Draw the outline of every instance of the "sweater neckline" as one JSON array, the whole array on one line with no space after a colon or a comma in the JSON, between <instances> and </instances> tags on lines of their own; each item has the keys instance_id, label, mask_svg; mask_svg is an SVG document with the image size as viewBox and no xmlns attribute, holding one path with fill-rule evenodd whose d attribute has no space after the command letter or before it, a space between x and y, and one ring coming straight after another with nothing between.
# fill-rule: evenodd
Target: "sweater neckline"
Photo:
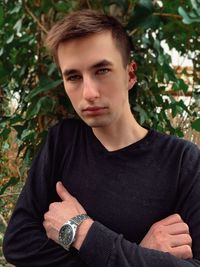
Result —
<instances>
[{"instance_id":1,"label":"sweater neckline","mask_svg":"<svg viewBox=\"0 0 200 267\"><path fill-rule=\"evenodd\" d=\"M87 126L89 129L89 131L90 137L92 141L96 147L99 151L100 152L101 152L112 155L113 154L117 154L121 152L132 150L138 148L142 146L145 146L149 144L153 138L154 133L155 131L149 128L145 127L145 130L146 128L148 132L147 133L144 137L136 142L133 143L122 148L116 150L110 151L107 149L95 135L93 132L91 127Z\"/></svg>"}]
</instances>

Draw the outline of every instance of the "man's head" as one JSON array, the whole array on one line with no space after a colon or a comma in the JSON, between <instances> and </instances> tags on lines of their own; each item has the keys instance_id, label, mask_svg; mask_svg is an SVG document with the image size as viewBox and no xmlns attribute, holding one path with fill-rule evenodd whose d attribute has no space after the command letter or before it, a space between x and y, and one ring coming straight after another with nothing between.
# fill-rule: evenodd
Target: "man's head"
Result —
<instances>
[{"instance_id":1,"label":"man's head","mask_svg":"<svg viewBox=\"0 0 200 267\"><path fill-rule=\"evenodd\" d=\"M118 127L130 116L130 108L128 100L128 92L136 82L135 69L135 62L129 62L130 52L130 45L128 37L122 25L114 18L99 14L94 11L89 11L85 10L74 13L70 15L63 21L55 25L50 32L47 40L49 48L58 64L63 78L65 90L77 113L88 125L94 128L111 126Z\"/></svg>"},{"instance_id":2,"label":"man's head","mask_svg":"<svg viewBox=\"0 0 200 267\"><path fill-rule=\"evenodd\" d=\"M105 32L107 31L111 33L116 45L120 52L124 66L126 67L129 62L130 58L131 46L129 38L123 26L114 17L99 13L93 10L83 10L74 12L67 16L61 21L55 24L49 32L47 38L46 43L57 64L59 65L58 57L57 50L58 52L58 47L61 43L75 39L83 37L87 37L97 33Z\"/></svg>"}]
</instances>

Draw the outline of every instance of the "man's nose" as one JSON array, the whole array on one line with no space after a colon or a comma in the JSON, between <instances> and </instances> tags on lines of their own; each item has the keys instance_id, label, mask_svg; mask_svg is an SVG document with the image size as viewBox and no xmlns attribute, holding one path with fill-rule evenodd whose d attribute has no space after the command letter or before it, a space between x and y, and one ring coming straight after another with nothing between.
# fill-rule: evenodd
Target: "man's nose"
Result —
<instances>
[{"instance_id":1,"label":"man's nose","mask_svg":"<svg viewBox=\"0 0 200 267\"><path fill-rule=\"evenodd\" d=\"M94 100L100 96L97 84L91 79L85 79L83 82L83 98L89 101L93 101Z\"/></svg>"}]
</instances>

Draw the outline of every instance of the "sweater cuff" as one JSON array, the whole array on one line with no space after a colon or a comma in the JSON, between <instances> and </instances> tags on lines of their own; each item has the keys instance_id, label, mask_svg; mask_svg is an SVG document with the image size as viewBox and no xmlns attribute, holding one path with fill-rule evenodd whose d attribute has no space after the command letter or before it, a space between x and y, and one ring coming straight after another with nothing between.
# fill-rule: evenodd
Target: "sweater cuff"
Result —
<instances>
[{"instance_id":1,"label":"sweater cuff","mask_svg":"<svg viewBox=\"0 0 200 267\"><path fill-rule=\"evenodd\" d=\"M106 266L112 251L114 247L115 241L117 238L118 234L107 228L103 225L98 222L95 221L90 228L84 241L79 251L79 253L83 261L88 265L94 267L92 266L99 267Z\"/></svg>"}]
</instances>

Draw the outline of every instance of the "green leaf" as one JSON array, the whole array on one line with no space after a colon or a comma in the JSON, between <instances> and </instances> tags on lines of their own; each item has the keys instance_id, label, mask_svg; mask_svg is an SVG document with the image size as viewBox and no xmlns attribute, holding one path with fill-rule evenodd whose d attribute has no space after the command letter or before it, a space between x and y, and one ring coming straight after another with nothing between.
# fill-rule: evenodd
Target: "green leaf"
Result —
<instances>
[{"instance_id":1,"label":"green leaf","mask_svg":"<svg viewBox=\"0 0 200 267\"><path fill-rule=\"evenodd\" d=\"M14 34L13 34L7 39L6 43L9 44L13 41L14 37Z\"/></svg>"},{"instance_id":2,"label":"green leaf","mask_svg":"<svg viewBox=\"0 0 200 267\"><path fill-rule=\"evenodd\" d=\"M190 0L193 8L197 15L200 16L200 3L198 0L199 4L198 4L196 0Z\"/></svg>"},{"instance_id":3,"label":"green leaf","mask_svg":"<svg viewBox=\"0 0 200 267\"><path fill-rule=\"evenodd\" d=\"M14 29L17 31L18 34L21 30L22 24L23 19L20 18L16 23L13 28Z\"/></svg>"},{"instance_id":4,"label":"green leaf","mask_svg":"<svg viewBox=\"0 0 200 267\"><path fill-rule=\"evenodd\" d=\"M29 105L28 110L27 108L26 119L28 119L28 120L40 114L40 115L50 113L48 112L53 112L54 108L56 103L55 100L47 96L43 96L45 97L41 97L35 104L35 101Z\"/></svg>"},{"instance_id":5,"label":"green leaf","mask_svg":"<svg viewBox=\"0 0 200 267\"><path fill-rule=\"evenodd\" d=\"M183 101L184 100L181 100L177 102L177 106L178 104L182 109L183 110L187 112L190 116L192 115L191 111L190 111Z\"/></svg>"},{"instance_id":6,"label":"green leaf","mask_svg":"<svg viewBox=\"0 0 200 267\"><path fill-rule=\"evenodd\" d=\"M57 65L55 63L51 63L48 68L48 76L51 76L53 72L57 70Z\"/></svg>"},{"instance_id":7,"label":"green leaf","mask_svg":"<svg viewBox=\"0 0 200 267\"><path fill-rule=\"evenodd\" d=\"M26 130L26 129L22 132L21 139L23 142L34 141L35 132L34 131Z\"/></svg>"},{"instance_id":8,"label":"green leaf","mask_svg":"<svg viewBox=\"0 0 200 267\"><path fill-rule=\"evenodd\" d=\"M148 117L146 112L141 106L137 105L137 106L133 108L133 109L139 113L140 117L140 123L143 124Z\"/></svg>"},{"instance_id":9,"label":"green leaf","mask_svg":"<svg viewBox=\"0 0 200 267\"><path fill-rule=\"evenodd\" d=\"M178 13L183 17L183 22L186 24L190 24L191 22L191 21L187 13L184 8L180 6L178 9Z\"/></svg>"},{"instance_id":10,"label":"green leaf","mask_svg":"<svg viewBox=\"0 0 200 267\"><path fill-rule=\"evenodd\" d=\"M166 82L172 81L177 82L177 80L174 70L170 67L171 66L167 64L163 64L162 69L164 73L164 76L166 80Z\"/></svg>"},{"instance_id":11,"label":"green leaf","mask_svg":"<svg viewBox=\"0 0 200 267\"><path fill-rule=\"evenodd\" d=\"M4 49L2 48L0 48L0 56L2 56L4 52Z\"/></svg>"},{"instance_id":12,"label":"green leaf","mask_svg":"<svg viewBox=\"0 0 200 267\"><path fill-rule=\"evenodd\" d=\"M0 135L3 139L4 141L8 139L9 133L10 135L11 129L9 128L4 128L3 131L1 131Z\"/></svg>"},{"instance_id":13,"label":"green leaf","mask_svg":"<svg viewBox=\"0 0 200 267\"><path fill-rule=\"evenodd\" d=\"M11 117L10 117L9 121L11 125L15 124L16 123L21 122L22 119L20 115L19 114L15 114Z\"/></svg>"},{"instance_id":14,"label":"green leaf","mask_svg":"<svg viewBox=\"0 0 200 267\"><path fill-rule=\"evenodd\" d=\"M51 7L52 9L52 1L46 0L44 0L40 2L40 5L41 9L45 15L49 10Z\"/></svg>"},{"instance_id":15,"label":"green leaf","mask_svg":"<svg viewBox=\"0 0 200 267\"><path fill-rule=\"evenodd\" d=\"M8 187L16 185L19 181L19 180L18 176L17 178L15 177L11 177L9 181L4 185L1 187L0 191L0 195L2 195Z\"/></svg>"},{"instance_id":16,"label":"green leaf","mask_svg":"<svg viewBox=\"0 0 200 267\"><path fill-rule=\"evenodd\" d=\"M138 3L138 5L142 6L151 11L151 13L153 9L153 5L151 0L139 0Z\"/></svg>"},{"instance_id":17,"label":"green leaf","mask_svg":"<svg viewBox=\"0 0 200 267\"><path fill-rule=\"evenodd\" d=\"M189 86L185 83L183 79L178 79L177 82L176 81L173 85L173 90L176 91L181 91L182 90L185 94L188 90Z\"/></svg>"},{"instance_id":18,"label":"green leaf","mask_svg":"<svg viewBox=\"0 0 200 267\"><path fill-rule=\"evenodd\" d=\"M191 124L192 128L193 129L200 132L200 118L196 120Z\"/></svg>"},{"instance_id":19,"label":"green leaf","mask_svg":"<svg viewBox=\"0 0 200 267\"><path fill-rule=\"evenodd\" d=\"M139 0L135 7L134 11L131 17L130 18L129 22L127 27L132 29L137 27L140 26L145 26L150 28L151 20L150 18L153 12L153 6L152 1L146 0Z\"/></svg>"},{"instance_id":20,"label":"green leaf","mask_svg":"<svg viewBox=\"0 0 200 267\"><path fill-rule=\"evenodd\" d=\"M196 22L200 22L200 17L199 17L193 13L192 16L187 13L184 8L180 6L178 9L178 13L183 17L183 23L188 24L190 24Z\"/></svg>"},{"instance_id":21,"label":"green leaf","mask_svg":"<svg viewBox=\"0 0 200 267\"><path fill-rule=\"evenodd\" d=\"M2 6L0 6L0 26L2 26L4 22L4 11Z\"/></svg>"},{"instance_id":22,"label":"green leaf","mask_svg":"<svg viewBox=\"0 0 200 267\"><path fill-rule=\"evenodd\" d=\"M68 12L71 7L71 4L69 2L67 3L60 1L58 3L54 4L55 7L58 12L64 12L62 13Z\"/></svg>"},{"instance_id":23,"label":"green leaf","mask_svg":"<svg viewBox=\"0 0 200 267\"><path fill-rule=\"evenodd\" d=\"M183 130L182 132L180 128L176 128L174 134L181 138L185 137L184 136Z\"/></svg>"},{"instance_id":24,"label":"green leaf","mask_svg":"<svg viewBox=\"0 0 200 267\"><path fill-rule=\"evenodd\" d=\"M165 60L165 56L163 54L159 54L158 58L158 62L162 67L163 65Z\"/></svg>"},{"instance_id":25,"label":"green leaf","mask_svg":"<svg viewBox=\"0 0 200 267\"><path fill-rule=\"evenodd\" d=\"M171 106L172 112L172 116L173 118L177 115L178 111L176 104L174 105L173 103Z\"/></svg>"},{"instance_id":26,"label":"green leaf","mask_svg":"<svg viewBox=\"0 0 200 267\"><path fill-rule=\"evenodd\" d=\"M3 152L7 151L10 147L9 143L7 142L3 142L1 149L1 152Z\"/></svg>"},{"instance_id":27,"label":"green leaf","mask_svg":"<svg viewBox=\"0 0 200 267\"><path fill-rule=\"evenodd\" d=\"M21 7L18 2L18 6L17 4L10 12L10 14L19 13L19 12L21 8Z\"/></svg>"},{"instance_id":28,"label":"green leaf","mask_svg":"<svg viewBox=\"0 0 200 267\"><path fill-rule=\"evenodd\" d=\"M15 125L12 127L16 130L17 134L17 138L21 139L21 136L23 132L24 128L24 126L20 125Z\"/></svg>"},{"instance_id":29,"label":"green leaf","mask_svg":"<svg viewBox=\"0 0 200 267\"><path fill-rule=\"evenodd\" d=\"M0 61L0 80L7 76L9 74L8 71L2 63Z\"/></svg>"},{"instance_id":30,"label":"green leaf","mask_svg":"<svg viewBox=\"0 0 200 267\"><path fill-rule=\"evenodd\" d=\"M61 79L58 80L49 82L48 81L46 85L36 87L35 89L31 91L27 97L26 96L25 101L27 101L27 102L31 100L31 99L39 94L47 91L53 88L53 89L55 88L63 82L63 80Z\"/></svg>"}]
</instances>

